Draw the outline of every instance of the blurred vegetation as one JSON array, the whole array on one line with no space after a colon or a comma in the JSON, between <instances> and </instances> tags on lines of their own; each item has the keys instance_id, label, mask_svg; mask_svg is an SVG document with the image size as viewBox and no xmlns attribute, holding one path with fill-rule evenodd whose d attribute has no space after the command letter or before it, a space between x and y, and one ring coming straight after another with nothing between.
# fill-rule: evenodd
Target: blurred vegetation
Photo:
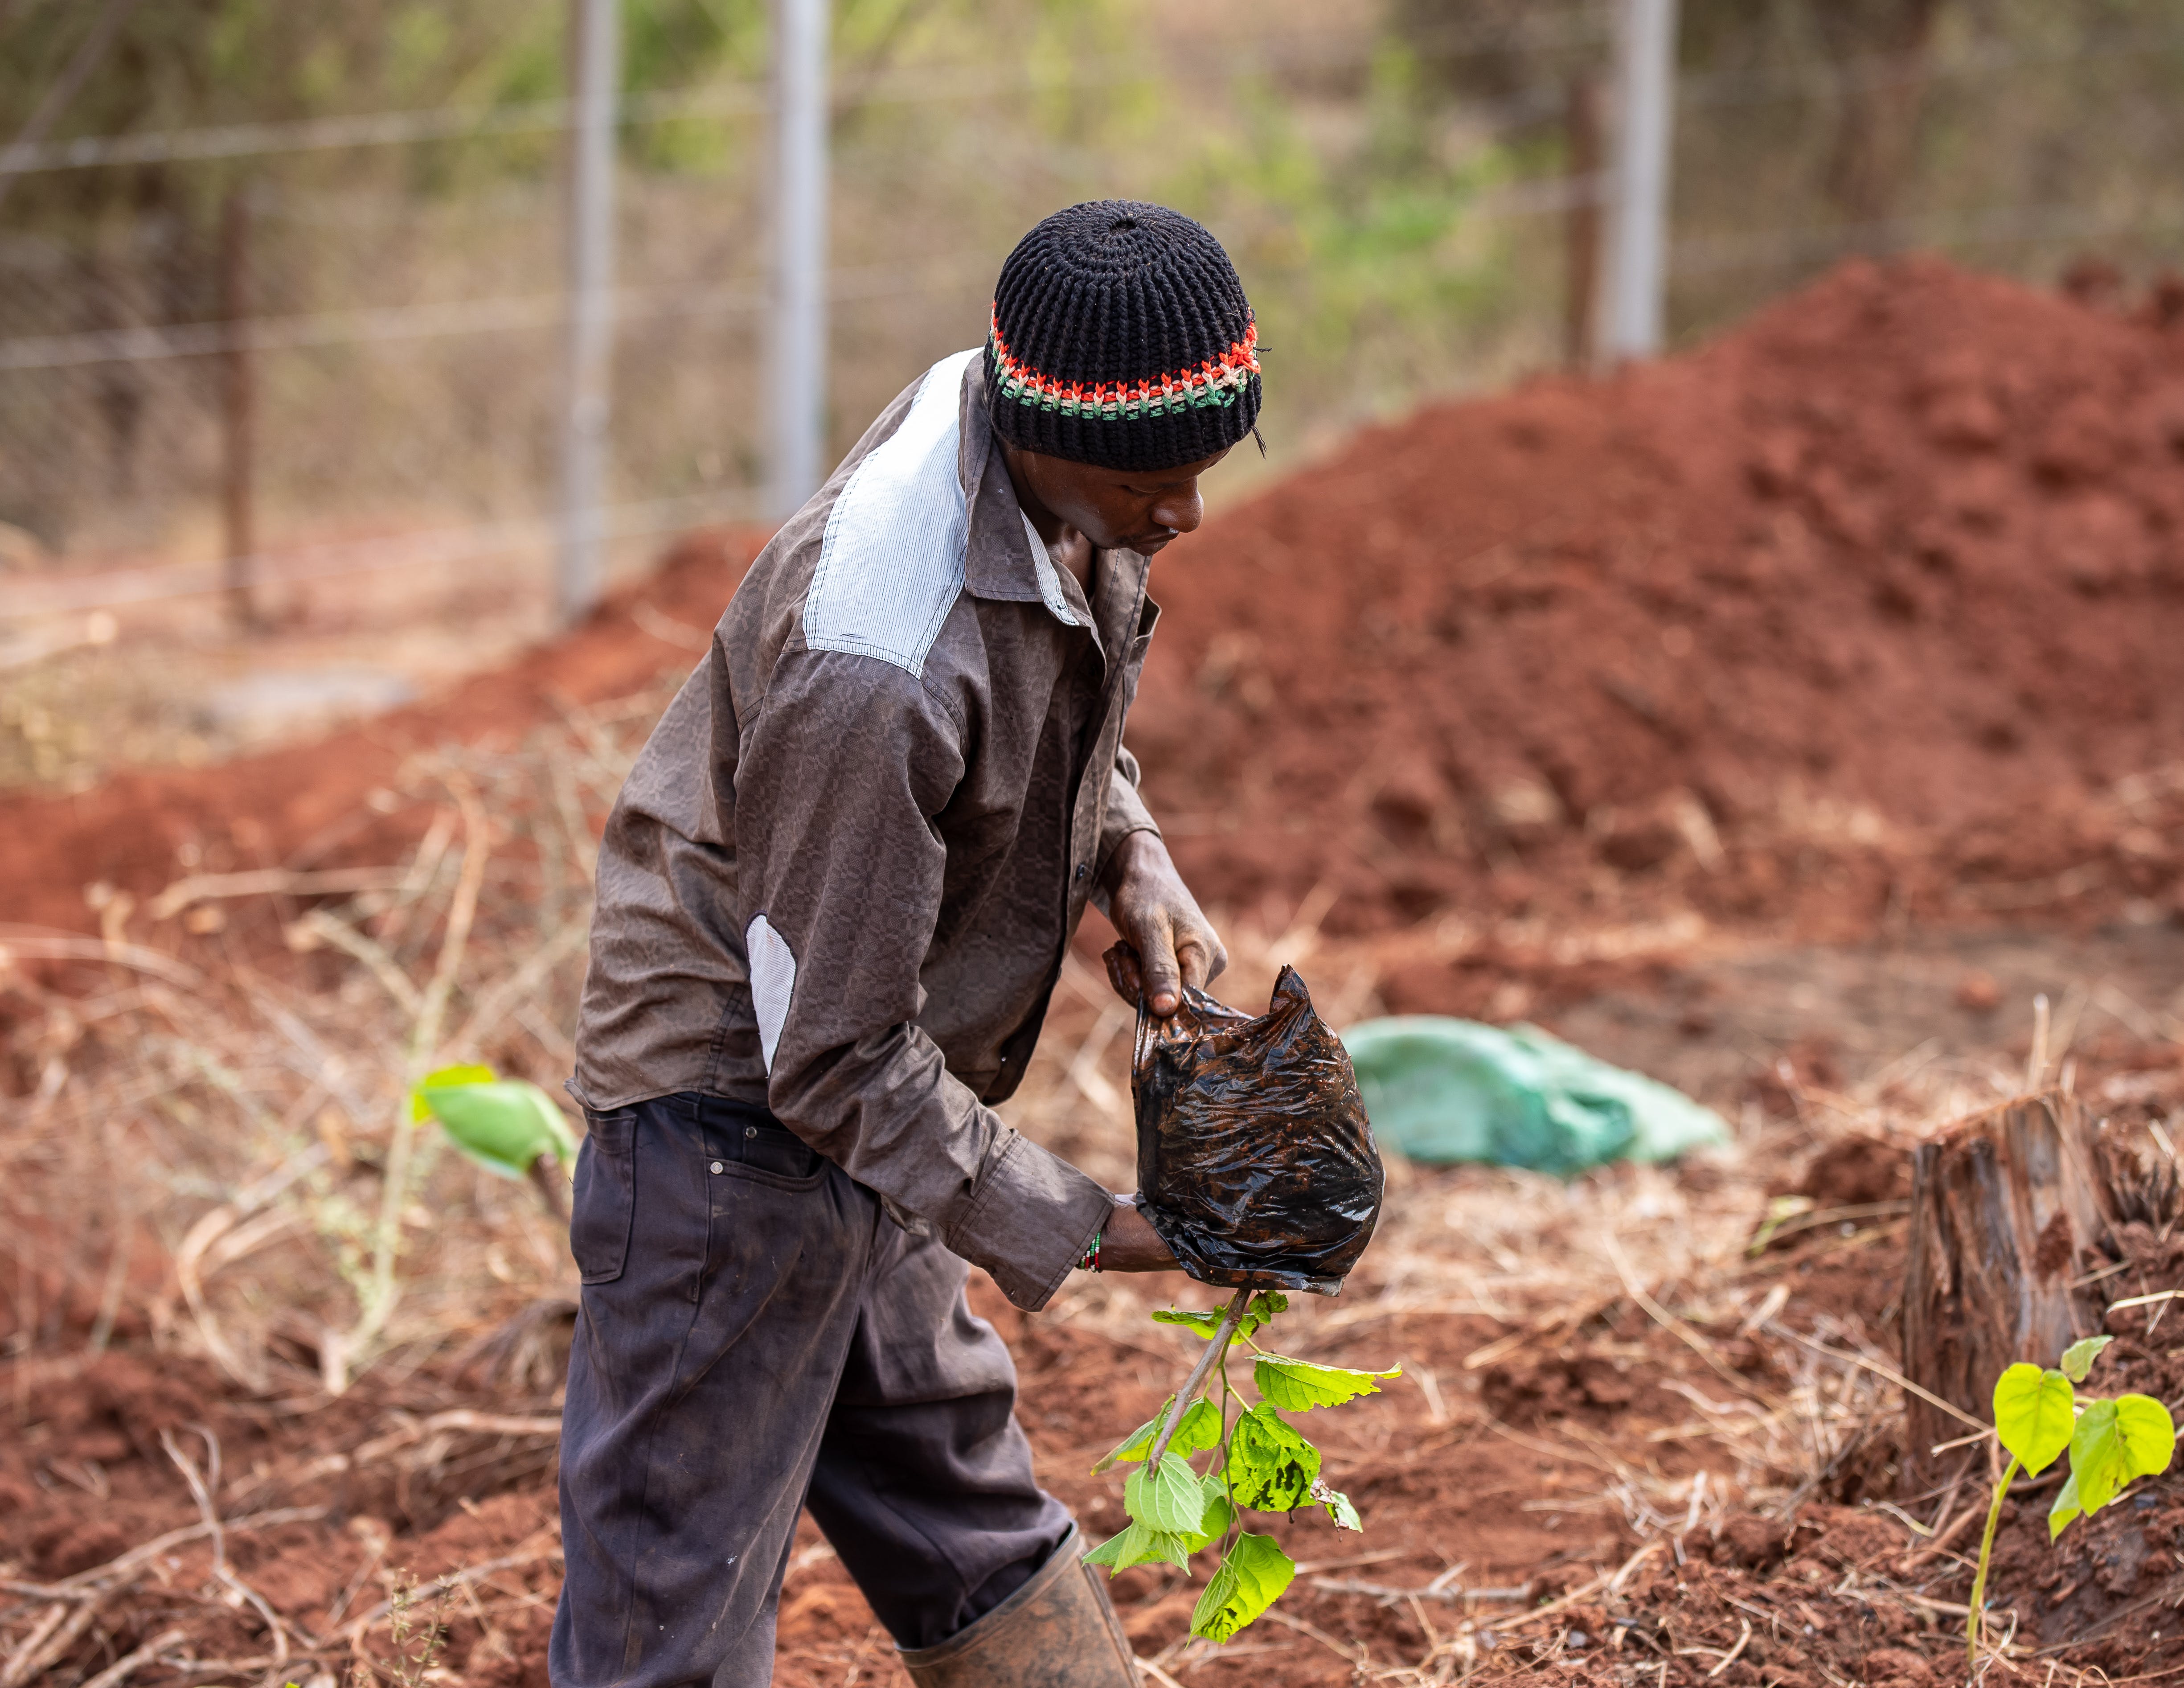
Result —
<instances>
[{"instance_id":1,"label":"blurred vegetation","mask_svg":"<svg viewBox=\"0 0 2184 1688\"><path fill-rule=\"evenodd\" d=\"M1669 290L1672 335L1681 340L1713 331L1851 252L1939 249L1971 264L2047 281L2089 252L2141 279L2184 258L2184 6L2170 0L1680 0L1674 226L1681 244ZM1568 42L1546 9L1519 0L1393 0L1392 29L1416 42L1430 84L1448 104L1538 97L1602 69L1591 42ZM1435 46L1459 22L1470 31L1460 52Z\"/></svg>"},{"instance_id":2,"label":"blurred vegetation","mask_svg":"<svg viewBox=\"0 0 2184 1688\"><path fill-rule=\"evenodd\" d=\"M1524 187L1564 173L1572 87L1607 71L1614 8L1601 0L837 0L835 61L833 431L838 450L927 361L981 336L988 278L1021 230L1056 204L1104 193L1161 198L1204 218L1234 251L1263 323L1273 468L1423 396L1505 381L1557 359L1565 281L1563 213ZM2157 0L1683 0L1672 322L1680 338L1706 333L1851 250L1930 245L2043 278L2087 249L2144 273L2184 249L2184 8ZM550 293L558 271L561 137L544 123L405 143L34 172L0 181L0 339L216 318L222 208L240 194L254 204L253 308L278 315ZM621 282L661 304L624 324L618 367L617 499L723 492L758 479L766 228L766 0L625 0ZM0 0L0 144L432 108L497 111L561 98L566 6L525 0L352 0L337 8L259 0ZM264 489L276 537L342 511L416 511L448 518L537 511L550 501L555 339L537 323L518 332L314 346L265 358ZM60 545L197 544L215 475L214 359L88 364L0 377L0 515Z\"/></svg>"}]
</instances>

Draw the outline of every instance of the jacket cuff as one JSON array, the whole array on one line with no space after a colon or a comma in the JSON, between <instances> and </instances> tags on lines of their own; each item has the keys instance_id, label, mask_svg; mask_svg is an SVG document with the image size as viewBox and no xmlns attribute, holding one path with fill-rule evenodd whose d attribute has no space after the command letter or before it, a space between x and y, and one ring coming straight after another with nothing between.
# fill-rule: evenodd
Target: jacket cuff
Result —
<instances>
[{"instance_id":1,"label":"jacket cuff","mask_svg":"<svg viewBox=\"0 0 2184 1688\"><path fill-rule=\"evenodd\" d=\"M971 1204L943 1240L951 1251L987 1270L1013 1305L1035 1312L1049 1301L1111 1213L1114 1200L1106 1188L1055 1154L1010 1130Z\"/></svg>"},{"instance_id":2,"label":"jacket cuff","mask_svg":"<svg viewBox=\"0 0 2184 1688\"><path fill-rule=\"evenodd\" d=\"M1101 830L1094 870L1095 886L1104 886L1109 864L1117 848L1134 832L1149 831L1160 837L1161 831L1136 785L1118 775L1112 780L1108 798L1103 813Z\"/></svg>"}]
</instances>

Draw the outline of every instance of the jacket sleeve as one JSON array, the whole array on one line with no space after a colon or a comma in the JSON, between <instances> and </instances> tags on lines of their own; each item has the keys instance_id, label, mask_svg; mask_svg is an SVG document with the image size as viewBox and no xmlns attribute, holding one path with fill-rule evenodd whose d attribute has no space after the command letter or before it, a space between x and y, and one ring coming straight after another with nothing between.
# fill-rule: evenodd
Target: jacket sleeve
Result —
<instances>
[{"instance_id":1,"label":"jacket sleeve","mask_svg":"<svg viewBox=\"0 0 2184 1688\"><path fill-rule=\"evenodd\" d=\"M1035 1310L1050 1298L1112 1210L1105 1188L1007 1126L945 1069L940 1049L915 1023L925 1005L920 975L939 911L946 852L934 822L965 772L960 729L948 708L906 669L864 654L801 650L783 654L738 754L735 796L737 875L750 981L772 1112L821 1153L900 1208L929 1221L947 1248L988 1270L1015 1305Z\"/></svg>"},{"instance_id":2,"label":"jacket sleeve","mask_svg":"<svg viewBox=\"0 0 2184 1688\"><path fill-rule=\"evenodd\" d=\"M1114 852L1126 837L1134 832L1150 831L1157 836L1161 832L1139 791L1140 769L1136 759L1128 749L1118 746L1114 769L1102 815L1100 835L1095 864L1095 883L1104 886L1107 868Z\"/></svg>"}]
</instances>

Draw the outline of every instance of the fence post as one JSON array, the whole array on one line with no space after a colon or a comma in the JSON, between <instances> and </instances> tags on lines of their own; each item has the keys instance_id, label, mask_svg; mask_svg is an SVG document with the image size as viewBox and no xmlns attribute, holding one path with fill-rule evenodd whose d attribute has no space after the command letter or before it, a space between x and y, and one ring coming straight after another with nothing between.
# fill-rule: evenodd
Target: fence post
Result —
<instances>
[{"instance_id":1,"label":"fence post","mask_svg":"<svg viewBox=\"0 0 2184 1688\"><path fill-rule=\"evenodd\" d=\"M565 624L588 612L600 592L604 540L601 495L608 432L614 329L613 298L614 195L620 38L619 0L571 0L570 52L571 87L571 172L566 256L568 305L556 579L558 610Z\"/></svg>"},{"instance_id":2,"label":"fence post","mask_svg":"<svg viewBox=\"0 0 2184 1688\"><path fill-rule=\"evenodd\" d=\"M1591 369L1596 360L1600 309L1602 207L1604 200L1602 90L1599 77L1587 72L1573 79L1568 87L1567 111L1567 172L1573 187L1566 221L1567 262L1564 336L1565 364L1574 372Z\"/></svg>"},{"instance_id":3,"label":"fence post","mask_svg":"<svg viewBox=\"0 0 2184 1688\"><path fill-rule=\"evenodd\" d=\"M772 433L771 511L778 519L793 515L822 479L827 361L826 288L828 192L827 170L829 0L776 0L776 109L775 299L770 365Z\"/></svg>"},{"instance_id":4,"label":"fence post","mask_svg":"<svg viewBox=\"0 0 2184 1688\"><path fill-rule=\"evenodd\" d=\"M259 608L254 593L257 545L254 519L254 368L248 334L252 310L250 265L251 209L248 187L239 183L229 191L223 208L220 254L220 307L228 331L221 366L222 511L225 551L225 585L230 618L238 629L250 630L259 625Z\"/></svg>"},{"instance_id":5,"label":"fence post","mask_svg":"<svg viewBox=\"0 0 2184 1688\"><path fill-rule=\"evenodd\" d=\"M1652 356L1662 347L1677 32L1677 0L1622 0L1617 39L1618 101L1613 243L1603 350L1611 358Z\"/></svg>"}]
</instances>

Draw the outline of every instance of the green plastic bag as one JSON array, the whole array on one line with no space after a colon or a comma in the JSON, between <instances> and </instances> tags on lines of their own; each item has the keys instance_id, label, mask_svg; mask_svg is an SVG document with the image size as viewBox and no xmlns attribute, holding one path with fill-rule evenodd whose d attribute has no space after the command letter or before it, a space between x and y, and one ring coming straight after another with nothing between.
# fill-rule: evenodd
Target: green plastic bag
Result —
<instances>
[{"instance_id":1,"label":"green plastic bag","mask_svg":"<svg viewBox=\"0 0 2184 1688\"><path fill-rule=\"evenodd\" d=\"M1378 1139L1415 1160L1435 1163L1478 1161L1568 1175L1614 1160L1665 1161L1696 1147L1728 1143L1730 1130L1720 1116L1666 1085L1608 1065L1529 1024L1502 1029L1453 1018L1422 1015L1381 1019L1356 1025L1342 1033Z\"/></svg>"}]
</instances>

